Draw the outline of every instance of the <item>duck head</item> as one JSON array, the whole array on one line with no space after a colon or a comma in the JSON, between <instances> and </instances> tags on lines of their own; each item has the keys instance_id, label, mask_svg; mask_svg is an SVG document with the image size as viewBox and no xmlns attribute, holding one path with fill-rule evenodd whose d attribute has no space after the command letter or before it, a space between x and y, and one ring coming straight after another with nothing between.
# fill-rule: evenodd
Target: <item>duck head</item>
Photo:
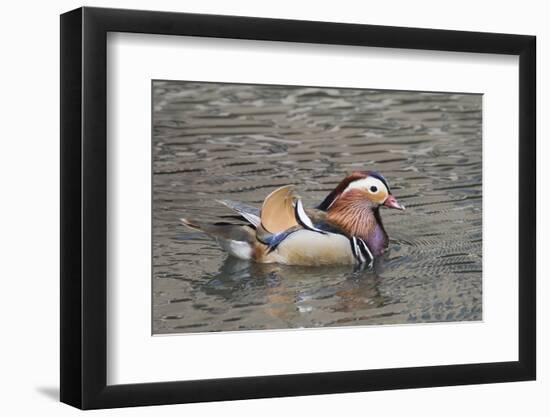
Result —
<instances>
[{"instance_id":1,"label":"duck head","mask_svg":"<svg viewBox=\"0 0 550 417\"><path fill-rule=\"evenodd\" d=\"M403 210L405 209L392 194L389 186L386 180L382 175L375 171L356 171L351 174L342 180L338 185L325 199L318 207L320 210L329 211L339 199L345 198L349 202L353 201L362 204L371 208L377 208L383 206L394 209Z\"/></svg>"},{"instance_id":2,"label":"duck head","mask_svg":"<svg viewBox=\"0 0 550 417\"><path fill-rule=\"evenodd\" d=\"M379 211L380 206L400 210L405 209L392 194L386 179L380 174L374 171L356 171L343 179L317 208L327 212L327 219L350 235L360 237L367 241L372 250L378 254L382 253L384 249L388 244L388 236L383 226Z\"/></svg>"}]
</instances>

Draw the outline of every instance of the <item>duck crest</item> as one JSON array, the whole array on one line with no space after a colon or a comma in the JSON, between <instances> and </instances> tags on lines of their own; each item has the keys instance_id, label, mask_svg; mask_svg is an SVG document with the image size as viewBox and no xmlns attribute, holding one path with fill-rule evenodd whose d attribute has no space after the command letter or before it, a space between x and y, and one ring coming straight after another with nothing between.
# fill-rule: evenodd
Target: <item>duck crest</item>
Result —
<instances>
[{"instance_id":1,"label":"duck crest","mask_svg":"<svg viewBox=\"0 0 550 417\"><path fill-rule=\"evenodd\" d=\"M338 198L351 183L357 180L364 178L368 175L368 172L358 171L352 173L341 181L337 186L317 207L320 210L327 211Z\"/></svg>"}]
</instances>

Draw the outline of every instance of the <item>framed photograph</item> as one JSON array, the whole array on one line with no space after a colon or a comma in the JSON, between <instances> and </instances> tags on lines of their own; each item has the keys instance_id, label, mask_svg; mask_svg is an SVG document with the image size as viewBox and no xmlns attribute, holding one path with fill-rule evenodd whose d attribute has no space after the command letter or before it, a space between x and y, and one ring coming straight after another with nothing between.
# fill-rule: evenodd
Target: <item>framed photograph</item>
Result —
<instances>
[{"instance_id":1,"label":"framed photograph","mask_svg":"<svg viewBox=\"0 0 550 417\"><path fill-rule=\"evenodd\" d=\"M61 15L61 401L85 409L534 380L536 373L536 336L535 37L531 36L227 16L92 8L81 8Z\"/></svg>"}]
</instances>

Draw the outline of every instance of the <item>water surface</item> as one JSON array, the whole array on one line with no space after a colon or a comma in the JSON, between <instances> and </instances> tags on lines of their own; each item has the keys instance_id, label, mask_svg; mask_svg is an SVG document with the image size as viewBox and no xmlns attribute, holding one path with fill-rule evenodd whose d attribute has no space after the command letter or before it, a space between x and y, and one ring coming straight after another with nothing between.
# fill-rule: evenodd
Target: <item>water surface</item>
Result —
<instances>
[{"instance_id":1,"label":"water surface","mask_svg":"<svg viewBox=\"0 0 550 417\"><path fill-rule=\"evenodd\" d=\"M459 321L482 320L482 166L481 143L482 119L480 95L206 83L154 81L153 92L153 333L171 333ZM391 240L387 253L377 260L372 270L360 271L350 267L299 267L251 264L231 258L205 235L185 228L179 222L180 216L207 222L232 213L214 200L229 199L260 206L265 196L280 185L295 184L306 206L316 206L349 171L367 169L379 170L388 180L395 196L408 207L405 213L381 208L382 217Z\"/></svg>"}]
</instances>

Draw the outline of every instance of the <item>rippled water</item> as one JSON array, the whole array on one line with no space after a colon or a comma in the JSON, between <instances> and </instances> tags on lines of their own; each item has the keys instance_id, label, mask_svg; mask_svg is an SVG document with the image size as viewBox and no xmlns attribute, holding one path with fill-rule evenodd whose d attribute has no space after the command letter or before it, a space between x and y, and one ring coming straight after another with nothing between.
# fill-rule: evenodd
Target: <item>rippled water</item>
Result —
<instances>
[{"instance_id":1,"label":"rippled water","mask_svg":"<svg viewBox=\"0 0 550 417\"><path fill-rule=\"evenodd\" d=\"M432 93L154 81L153 88L153 333L169 333L408 323L482 320L482 214L481 95ZM204 221L230 214L216 199L231 199L259 206L267 194L280 185L295 184L306 205L315 206L351 170L376 169L388 179L394 195L408 208L404 213L382 208L382 217L391 239L389 249L371 271L354 271L352 267L317 268L251 264L230 258L209 237L185 228L178 221L181 216Z\"/></svg>"}]
</instances>

